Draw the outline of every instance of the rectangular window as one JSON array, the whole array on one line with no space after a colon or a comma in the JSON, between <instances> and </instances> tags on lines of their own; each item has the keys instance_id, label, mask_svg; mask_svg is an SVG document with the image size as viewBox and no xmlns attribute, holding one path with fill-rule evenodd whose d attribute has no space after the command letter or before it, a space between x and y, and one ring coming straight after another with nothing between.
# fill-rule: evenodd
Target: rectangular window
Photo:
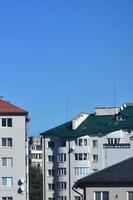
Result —
<instances>
[{"instance_id":1,"label":"rectangular window","mask_svg":"<svg viewBox=\"0 0 133 200\"><path fill-rule=\"evenodd\" d=\"M57 200L67 200L67 197L65 196L59 196L58 195Z\"/></svg>"},{"instance_id":2,"label":"rectangular window","mask_svg":"<svg viewBox=\"0 0 133 200\"><path fill-rule=\"evenodd\" d=\"M65 176L66 174L66 168L58 168L56 171L56 175L59 176Z\"/></svg>"},{"instance_id":3,"label":"rectangular window","mask_svg":"<svg viewBox=\"0 0 133 200\"><path fill-rule=\"evenodd\" d=\"M11 177L2 177L2 186L5 186L9 187L13 186L13 178Z\"/></svg>"},{"instance_id":4,"label":"rectangular window","mask_svg":"<svg viewBox=\"0 0 133 200\"><path fill-rule=\"evenodd\" d=\"M53 141L49 141L48 144L48 148L54 148L54 142Z\"/></svg>"},{"instance_id":5,"label":"rectangular window","mask_svg":"<svg viewBox=\"0 0 133 200\"><path fill-rule=\"evenodd\" d=\"M50 155L48 157L48 162L53 162L54 160L54 156Z\"/></svg>"},{"instance_id":6,"label":"rectangular window","mask_svg":"<svg viewBox=\"0 0 133 200\"><path fill-rule=\"evenodd\" d=\"M99 147L98 146L98 140L93 140L92 142L92 146L95 148Z\"/></svg>"},{"instance_id":7,"label":"rectangular window","mask_svg":"<svg viewBox=\"0 0 133 200\"><path fill-rule=\"evenodd\" d=\"M62 153L59 153L57 156L57 162L65 162L66 160L66 154Z\"/></svg>"},{"instance_id":8,"label":"rectangular window","mask_svg":"<svg viewBox=\"0 0 133 200\"><path fill-rule=\"evenodd\" d=\"M97 191L99 192L94 192L94 200L109 200L109 192L103 192Z\"/></svg>"},{"instance_id":9,"label":"rectangular window","mask_svg":"<svg viewBox=\"0 0 133 200\"><path fill-rule=\"evenodd\" d=\"M12 127L12 118L2 118L2 127Z\"/></svg>"},{"instance_id":10,"label":"rectangular window","mask_svg":"<svg viewBox=\"0 0 133 200\"><path fill-rule=\"evenodd\" d=\"M2 200L13 200L13 197L2 197Z\"/></svg>"},{"instance_id":11,"label":"rectangular window","mask_svg":"<svg viewBox=\"0 0 133 200\"><path fill-rule=\"evenodd\" d=\"M56 184L57 188L57 190L65 190L66 188L66 182L57 182L57 186Z\"/></svg>"},{"instance_id":12,"label":"rectangular window","mask_svg":"<svg viewBox=\"0 0 133 200\"><path fill-rule=\"evenodd\" d=\"M96 154L94 154L92 158L93 158L93 162L96 162L94 163L98 162L98 155Z\"/></svg>"},{"instance_id":13,"label":"rectangular window","mask_svg":"<svg viewBox=\"0 0 133 200\"><path fill-rule=\"evenodd\" d=\"M12 167L13 165L13 159L9 157L8 159L8 157L4 157L3 159L2 157L2 166L7 167Z\"/></svg>"},{"instance_id":14,"label":"rectangular window","mask_svg":"<svg viewBox=\"0 0 133 200\"><path fill-rule=\"evenodd\" d=\"M2 146L5 146L12 147L12 138L2 138Z\"/></svg>"},{"instance_id":15,"label":"rectangular window","mask_svg":"<svg viewBox=\"0 0 133 200\"><path fill-rule=\"evenodd\" d=\"M75 167L74 170L74 175L88 175L89 173L89 168L87 167Z\"/></svg>"},{"instance_id":16,"label":"rectangular window","mask_svg":"<svg viewBox=\"0 0 133 200\"><path fill-rule=\"evenodd\" d=\"M75 160L88 160L89 158L89 154L87 153L75 153L74 156L75 156Z\"/></svg>"},{"instance_id":17,"label":"rectangular window","mask_svg":"<svg viewBox=\"0 0 133 200\"><path fill-rule=\"evenodd\" d=\"M49 183L48 186L48 190L55 190L55 185L51 183Z\"/></svg>"},{"instance_id":18,"label":"rectangular window","mask_svg":"<svg viewBox=\"0 0 133 200\"><path fill-rule=\"evenodd\" d=\"M49 171L48 169L48 176L54 176L54 170L50 169Z\"/></svg>"},{"instance_id":19,"label":"rectangular window","mask_svg":"<svg viewBox=\"0 0 133 200\"><path fill-rule=\"evenodd\" d=\"M127 200L133 200L133 191L131 191L127 193L128 197Z\"/></svg>"},{"instance_id":20,"label":"rectangular window","mask_svg":"<svg viewBox=\"0 0 133 200\"><path fill-rule=\"evenodd\" d=\"M75 196L75 198L74 196L75 200L82 200L81 196Z\"/></svg>"},{"instance_id":21,"label":"rectangular window","mask_svg":"<svg viewBox=\"0 0 133 200\"><path fill-rule=\"evenodd\" d=\"M84 139L84 146L87 146L87 139Z\"/></svg>"}]
</instances>

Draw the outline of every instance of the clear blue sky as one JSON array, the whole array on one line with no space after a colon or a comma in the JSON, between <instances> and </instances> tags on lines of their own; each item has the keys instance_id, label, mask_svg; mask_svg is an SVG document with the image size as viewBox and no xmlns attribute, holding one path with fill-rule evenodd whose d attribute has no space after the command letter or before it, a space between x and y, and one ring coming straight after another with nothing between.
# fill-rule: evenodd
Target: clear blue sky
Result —
<instances>
[{"instance_id":1,"label":"clear blue sky","mask_svg":"<svg viewBox=\"0 0 133 200\"><path fill-rule=\"evenodd\" d=\"M131 0L44 0L4 0L0 2L0 70L1 74L0 79L0 95L17 105L28 110L31 117L30 127L29 128L30 134L37 134L43 131L65 122L73 118L78 112L82 111L86 112L93 111L94 106L114 106L113 89L113 84L115 81L116 89L116 101L118 106L126 102L133 102L133 1ZM68 117L66 113L66 104L68 104Z\"/></svg>"}]
</instances>

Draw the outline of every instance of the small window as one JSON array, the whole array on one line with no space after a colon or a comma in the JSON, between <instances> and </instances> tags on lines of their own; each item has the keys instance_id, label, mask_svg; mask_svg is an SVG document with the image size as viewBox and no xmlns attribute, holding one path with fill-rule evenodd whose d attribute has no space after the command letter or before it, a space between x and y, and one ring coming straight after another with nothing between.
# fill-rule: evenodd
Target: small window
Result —
<instances>
[{"instance_id":1,"label":"small window","mask_svg":"<svg viewBox=\"0 0 133 200\"><path fill-rule=\"evenodd\" d=\"M82 200L82 197L80 196L76 196L75 195L74 200Z\"/></svg>"},{"instance_id":2,"label":"small window","mask_svg":"<svg viewBox=\"0 0 133 200\"><path fill-rule=\"evenodd\" d=\"M2 127L12 127L12 118L2 118Z\"/></svg>"},{"instance_id":3,"label":"small window","mask_svg":"<svg viewBox=\"0 0 133 200\"><path fill-rule=\"evenodd\" d=\"M54 176L54 170L50 169L49 171L48 169L48 176Z\"/></svg>"},{"instance_id":4,"label":"small window","mask_svg":"<svg viewBox=\"0 0 133 200\"><path fill-rule=\"evenodd\" d=\"M13 200L13 198L11 197L2 197L2 200Z\"/></svg>"},{"instance_id":5,"label":"small window","mask_svg":"<svg viewBox=\"0 0 133 200\"><path fill-rule=\"evenodd\" d=\"M109 200L109 192L103 192L97 191L99 192L94 192L94 200Z\"/></svg>"},{"instance_id":6,"label":"small window","mask_svg":"<svg viewBox=\"0 0 133 200\"><path fill-rule=\"evenodd\" d=\"M48 148L54 148L54 142L53 141L49 141L48 144Z\"/></svg>"},{"instance_id":7,"label":"small window","mask_svg":"<svg viewBox=\"0 0 133 200\"><path fill-rule=\"evenodd\" d=\"M133 200L133 191L130 191L126 194L128 194L128 196L127 200Z\"/></svg>"},{"instance_id":8,"label":"small window","mask_svg":"<svg viewBox=\"0 0 133 200\"><path fill-rule=\"evenodd\" d=\"M99 155L95 154L93 156L93 162L96 162L94 163L98 162L98 156Z\"/></svg>"},{"instance_id":9,"label":"small window","mask_svg":"<svg viewBox=\"0 0 133 200\"><path fill-rule=\"evenodd\" d=\"M98 140L93 140L92 143L94 144L92 144L94 148L97 148L98 146Z\"/></svg>"},{"instance_id":10,"label":"small window","mask_svg":"<svg viewBox=\"0 0 133 200\"><path fill-rule=\"evenodd\" d=\"M5 146L12 147L12 138L2 138L2 146Z\"/></svg>"},{"instance_id":11,"label":"small window","mask_svg":"<svg viewBox=\"0 0 133 200\"><path fill-rule=\"evenodd\" d=\"M84 139L84 146L87 146L87 139Z\"/></svg>"},{"instance_id":12,"label":"small window","mask_svg":"<svg viewBox=\"0 0 133 200\"><path fill-rule=\"evenodd\" d=\"M68 187L66 187L66 182L57 182L57 186L56 184L57 190L64 190Z\"/></svg>"},{"instance_id":13,"label":"small window","mask_svg":"<svg viewBox=\"0 0 133 200\"><path fill-rule=\"evenodd\" d=\"M48 186L48 190L55 190L55 185L51 183L49 183Z\"/></svg>"},{"instance_id":14,"label":"small window","mask_svg":"<svg viewBox=\"0 0 133 200\"><path fill-rule=\"evenodd\" d=\"M82 139L79 139L79 146L82 146Z\"/></svg>"},{"instance_id":15,"label":"small window","mask_svg":"<svg viewBox=\"0 0 133 200\"><path fill-rule=\"evenodd\" d=\"M13 186L13 178L11 177L2 177L2 186L5 186L9 187Z\"/></svg>"},{"instance_id":16,"label":"small window","mask_svg":"<svg viewBox=\"0 0 133 200\"><path fill-rule=\"evenodd\" d=\"M53 162L54 160L54 156L50 155L48 157L48 162Z\"/></svg>"},{"instance_id":17,"label":"small window","mask_svg":"<svg viewBox=\"0 0 133 200\"><path fill-rule=\"evenodd\" d=\"M4 157L3 159L2 157L2 166L7 167L12 167L13 165L13 159L9 157L8 159L8 157Z\"/></svg>"}]
</instances>

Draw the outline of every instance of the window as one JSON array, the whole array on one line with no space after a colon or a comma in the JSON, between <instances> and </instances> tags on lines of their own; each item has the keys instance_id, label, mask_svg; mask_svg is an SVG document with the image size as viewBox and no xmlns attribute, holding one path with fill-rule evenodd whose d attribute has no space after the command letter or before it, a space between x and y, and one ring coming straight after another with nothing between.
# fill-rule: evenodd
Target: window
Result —
<instances>
[{"instance_id":1,"label":"window","mask_svg":"<svg viewBox=\"0 0 133 200\"><path fill-rule=\"evenodd\" d=\"M108 138L107 141L108 139L108 144L112 145L115 144L119 144L120 142L120 138Z\"/></svg>"},{"instance_id":2,"label":"window","mask_svg":"<svg viewBox=\"0 0 133 200\"><path fill-rule=\"evenodd\" d=\"M84 139L84 146L87 146L87 139Z\"/></svg>"},{"instance_id":3,"label":"window","mask_svg":"<svg viewBox=\"0 0 133 200\"><path fill-rule=\"evenodd\" d=\"M57 156L57 162L65 162L66 160L66 154L62 153L59 153Z\"/></svg>"},{"instance_id":4,"label":"window","mask_svg":"<svg viewBox=\"0 0 133 200\"><path fill-rule=\"evenodd\" d=\"M4 186L11 187L13 184L13 178L11 177L2 177L2 185Z\"/></svg>"},{"instance_id":5,"label":"window","mask_svg":"<svg viewBox=\"0 0 133 200\"><path fill-rule=\"evenodd\" d=\"M36 150L42 150L42 146L38 145L36 146Z\"/></svg>"},{"instance_id":6,"label":"window","mask_svg":"<svg viewBox=\"0 0 133 200\"><path fill-rule=\"evenodd\" d=\"M48 190L55 190L55 185L51 183L49 183L48 186Z\"/></svg>"},{"instance_id":7,"label":"window","mask_svg":"<svg viewBox=\"0 0 133 200\"><path fill-rule=\"evenodd\" d=\"M66 147L66 141L61 141L61 147Z\"/></svg>"},{"instance_id":8,"label":"window","mask_svg":"<svg viewBox=\"0 0 133 200\"><path fill-rule=\"evenodd\" d=\"M12 138L2 138L2 146L5 146L12 147Z\"/></svg>"},{"instance_id":9,"label":"window","mask_svg":"<svg viewBox=\"0 0 133 200\"><path fill-rule=\"evenodd\" d=\"M82 139L79 139L79 146L82 146Z\"/></svg>"},{"instance_id":10,"label":"window","mask_svg":"<svg viewBox=\"0 0 133 200\"><path fill-rule=\"evenodd\" d=\"M99 192L94 192L94 200L109 200L109 192L101 192L97 191Z\"/></svg>"},{"instance_id":11,"label":"window","mask_svg":"<svg viewBox=\"0 0 133 200\"><path fill-rule=\"evenodd\" d=\"M87 153L76 153L74 154L75 156L75 160L88 160L89 158L89 154Z\"/></svg>"},{"instance_id":12,"label":"window","mask_svg":"<svg viewBox=\"0 0 133 200\"><path fill-rule=\"evenodd\" d=\"M49 171L48 169L48 176L54 176L54 170L50 169Z\"/></svg>"},{"instance_id":13,"label":"window","mask_svg":"<svg viewBox=\"0 0 133 200\"><path fill-rule=\"evenodd\" d=\"M87 167L75 167L74 170L74 175L85 175L89 174L89 168Z\"/></svg>"},{"instance_id":14,"label":"window","mask_svg":"<svg viewBox=\"0 0 133 200\"><path fill-rule=\"evenodd\" d=\"M133 200L133 191L131 191L127 193L127 200Z\"/></svg>"},{"instance_id":15,"label":"window","mask_svg":"<svg viewBox=\"0 0 133 200\"><path fill-rule=\"evenodd\" d=\"M75 200L82 200L81 196L75 196Z\"/></svg>"},{"instance_id":16,"label":"window","mask_svg":"<svg viewBox=\"0 0 133 200\"><path fill-rule=\"evenodd\" d=\"M54 142L53 141L49 141L48 144L48 148L54 148Z\"/></svg>"},{"instance_id":17,"label":"window","mask_svg":"<svg viewBox=\"0 0 133 200\"><path fill-rule=\"evenodd\" d=\"M66 168L58 168L56 172L56 175L59 176L65 176L66 174Z\"/></svg>"},{"instance_id":18,"label":"window","mask_svg":"<svg viewBox=\"0 0 133 200\"><path fill-rule=\"evenodd\" d=\"M2 200L13 200L13 198L11 197L2 197Z\"/></svg>"},{"instance_id":19,"label":"window","mask_svg":"<svg viewBox=\"0 0 133 200\"><path fill-rule=\"evenodd\" d=\"M12 127L12 118L2 118L2 127Z\"/></svg>"},{"instance_id":20,"label":"window","mask_svg":"<svg viewBox=\"0 0 133 200\"><path fill-rule=\"evenodd\" d=\"M54 156L50 155L48 157L48 162L53 162L54 160Z\"/></svg>"},{"instance_id":21,"label":"window","mask_svg":"<svg viewBox=\"0 0 133 200\"><path fill-rule=\"evenodd\" d=\"M2 159L2 166L8 167L12 167L13 165L13 159L12 158L8 158L7 156L7 158L5 157L3 158Z\"/></svg>"},{"instance_id":22,"label":"window","mask_svg":"<svg viewBox=\"0 0 133 200\"><path fill-rule=\"evenodd\" d=\"M67 197L65 196L59 196L58 195L57 200L67 200Z\"/></svg>"},{"instance_id":23,"label":"window","mask_svg":"<svg viewBox=\"0 0 133 200\"><path fill-rule=\"evenodd\" d=\"M96 148L98 147L98 140L93 140L92 143L93 147Z\"/></svg>"},{"instance_id":24,"label":"window","mask_svg":"<svg viewBox=\"0 0 133 200\"><path fill-rule=\"evenodd\" d=\"M66 188L66 182L57 182L57 190L65 190Z\"/></svg>"},{"instance_id":25,"label":"window","mask_svg":"<svg viewBox=\"0 0 133 200\"><path fill-rule=\"evenodd\" d=\"M98 162L98 156L99 155L95 154L93 156L93 162Z\"/></svg>"}]
</instances>

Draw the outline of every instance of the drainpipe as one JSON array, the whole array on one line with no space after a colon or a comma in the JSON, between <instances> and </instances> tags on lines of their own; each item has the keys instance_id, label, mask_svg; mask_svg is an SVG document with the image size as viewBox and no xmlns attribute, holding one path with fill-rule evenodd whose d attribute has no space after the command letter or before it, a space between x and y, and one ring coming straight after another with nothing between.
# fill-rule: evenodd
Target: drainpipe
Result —
<instances>
[{"instance_id":1,"label":"drainpipe","mask_svg":"<svg viewBox=\"0 0 133 200\"><path fill-rule=\"evenodd\" d=\"M70 156L71 152L70 147L70 139L69 142L69 151L68 149L69 157L69 200L71 200L71 169Z\"/></svg>"},{"instance_id":2,"label":"drainpipe","mask_svg":"<svg viewBox=\"0 0 133 200\"><path fill-rule=\"evenodd\" d=\"M78 191L77 191L75 187L73 185L72 189L73 191L80 195L82 200L84 200L84 195L82 194Z\"/></svg>"}]
</instances>

